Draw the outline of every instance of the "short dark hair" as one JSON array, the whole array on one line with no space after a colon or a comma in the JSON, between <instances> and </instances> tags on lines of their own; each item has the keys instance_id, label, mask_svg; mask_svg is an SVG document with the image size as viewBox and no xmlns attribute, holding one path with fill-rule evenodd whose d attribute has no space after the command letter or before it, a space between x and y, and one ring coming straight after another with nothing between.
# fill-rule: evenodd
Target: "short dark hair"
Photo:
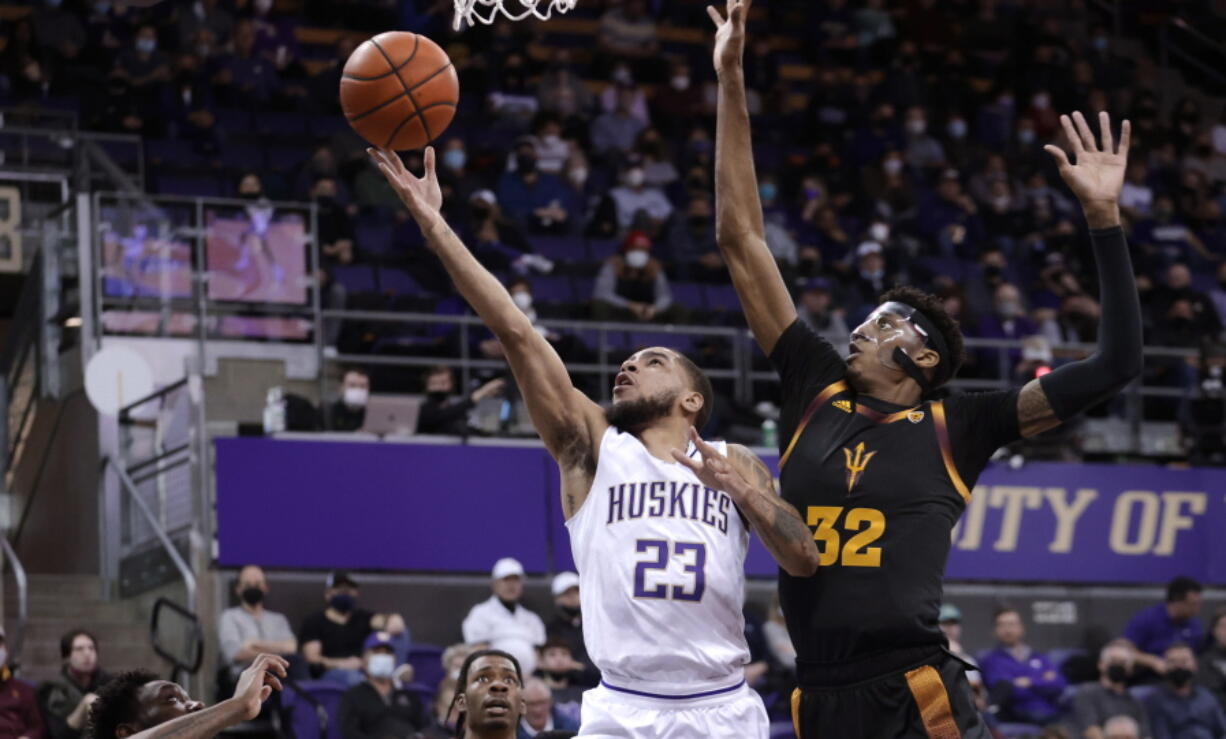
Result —
<instances>
[{"instance_id":1,"label":"short dark hair","mask_svg":"<svg viewBox=\"0 0 1226 739\"><path fill-rule=\"evenodd\" d=\"M1166 602L1181 602L1191 593L1201 593L1204 587L1196 580L1190 577L1184 576L1178 576L1171 580L1167 585L1166 598Z\"/></svg>"},{"instance_id":2,"label":"short dark hair","mask_svg":"<svg viewBox=\"0 0 1226 739\"><path fill-rule=\"evenodd\" d=\"M941 357L942 362L947 364L948 369L943 375L945 379L940 382L934 382L934 386L938 386L953 378L965 360L964 338L957 321L946 312L940 298L934 295L910 286L898 286L883 293L878 300L882 303L893 301L901 302L914 308L930 320L941 334L948 349L948 356Z\"/></svg>"},{"instance_id":3,"label":"short dark hair","mask_svg":"<svg viewBox=\"0 0 1226 739\"><path fill-rule=\"evenodd\" d=\"M550 649L565 649L573 653L573 649L570 642L556 634L547 638L541 648L542 653Z\"/></svg>"},{"instance_id":4,"label":"short dark hair","mask_svg":"<svg viewBox=\"0 0 1226 739\"><path fill-rule=\"evenodd\" d=\"M994 626L1000 617L1001 616L1010 613L1017 614L1020 621L1021 615L1017 608L1008 605L1004 605L999 607L994 611L992 621Z\"/></svg>"},{"instance_id":5,"label":"short dark hair","mask_svg":"<svg viewBox=\"0 0 1226 739\"><path fill-rule=\"evenodd\" d=\"M456 691L452 701L452 709L458 701L460 695L465 693L468 682L468 675L472 664L479 658L489 656L504 658L512 663L521 686L523 682L523 674L518 660L512 655L505 651L494 649L481 649L473 652L467 656L461 667L456 683ZM466 711L462 711L458 714L456 729L459 739L464 739L466 731L465 729Z\"/></svg>"},{"instance_id":6,"label":"short dark hair","mask_svg":"<svg viewBox=\"0 0 1226 739\"><path fill-rule=\"evenodd\" d=\"M87 636L94 645L96 651L98 647L98 642L95 636L91 633L83 629L78 628L68 632L61 637L60 644L61 659L67 659L73 651L73 643L78 636Z\"/></svg>"},{"instance_id":7,"label":"short dark hair","mask_svg":"<svg viewBox=\"0 0 1226 739\"><path fill-rule=\"evenodd\" d=\"M97 698L90 709L90 735L95 739L114 739L118 727L123 724L138 721L140 712L139 693L141 687L148 683L159 679L157 675L147 670L134 670L119 674L97 691Z\"/></svg>"},{"instance_id":8,"label":"short dark hair","mask_svg":"<svg viewBox=\"0 0 1226 739\"><path fill-rule=\"evenodd\" d=\"M424 378L429 378L439 374L443 374L445 373L453 376L453 368L448 365L438 364L429 367L423 375Z\"/></svg>"},{"instance_id":9,"label":"short dark hair","mask_svg":"<svg viewBox=\"0 0 1226 739\"><path fill-rule=\"evenodd\" d=\"M703 406L696 417L694 426L697 431L701 433L712 415L714 407L714 391L710 380L702 370L690 359L679 351L673 350L680 364L687 375L690 382L691 389L701 394L703 398Z\"/></svg>"}]
</instances>

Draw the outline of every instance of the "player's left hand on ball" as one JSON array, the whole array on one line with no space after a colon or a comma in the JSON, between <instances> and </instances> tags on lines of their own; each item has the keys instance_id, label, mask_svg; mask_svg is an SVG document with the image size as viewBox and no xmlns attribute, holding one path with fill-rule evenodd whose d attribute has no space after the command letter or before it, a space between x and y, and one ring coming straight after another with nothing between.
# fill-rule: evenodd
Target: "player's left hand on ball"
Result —
<instances>
[{"instance_id":1,"label":"player's left hand on ball","mask_svg":"<svg viewBox=\"0 0 1226 739\"><path fill-rule=\"evenodd\" d=\"M735 495L745 483L744 479L736 470L724 455L703 440L692 426L688 435L701 455L701 461L687 456L684 451L677 449L669 450L673 457L680 463L692 470L705 486Z\"/></svg>"},{"instance_id":2,"label":"player's left hand on ball","mask_svg":"<svg viewBox=\"0 0 1226 739\"><path fill-rule=\"evenodd\" d=\"M424 170L423 177L418 177L407 170L398 154L391 150L371 147L366 150L372 161L383 174L402 201L417 221L424 226L425 220L437 216L440 211L443 199L435 168L435 152L433 147L426 147L423 158Z\"/></svg>"}]
</instances>

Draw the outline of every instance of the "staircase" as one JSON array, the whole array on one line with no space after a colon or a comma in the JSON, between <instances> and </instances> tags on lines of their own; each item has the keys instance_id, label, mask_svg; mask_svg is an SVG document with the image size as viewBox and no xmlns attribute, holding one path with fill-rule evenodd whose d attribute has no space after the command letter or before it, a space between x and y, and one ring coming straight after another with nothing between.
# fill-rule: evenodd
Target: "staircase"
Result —
<instances>
[{"instance_id":1,"label":"staircase","mask_svg":"<svg viewBox=\"0 0 1226 739\"><path fill-rule=\"evenodd\" d=\"M29 574L28 612L19 677L34 684L57 674L62 663L59 648L60 637L71 629L85 628L98 639L99 665L112 674L130 669L146 668L162 674L167 672L166 663L154 654L150 645L148 612L134 602L109 602L101 599L102 585L98 576ZM17 605L16 588L8 578L4 590L4 623L10 639L15 636Z\"/></svg>"}]
</instances>

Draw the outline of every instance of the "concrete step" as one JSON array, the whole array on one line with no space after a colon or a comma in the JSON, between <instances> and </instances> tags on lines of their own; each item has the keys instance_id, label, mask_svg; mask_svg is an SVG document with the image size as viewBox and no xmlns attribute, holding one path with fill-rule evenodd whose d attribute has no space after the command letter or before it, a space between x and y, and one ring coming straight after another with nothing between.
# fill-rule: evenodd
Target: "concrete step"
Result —
<instances>
[{"instance_id":1,"label":"concrete step","mask_svg":"<svg viewBox=\"0 0 1226 739\"><path fill-rule=\"evenodd\" d=\"M29 597L27 602L28 616L31 620L63 617L67 614L80 614L81 619L90 621L97 620L105 621L120 620L147 620L149 614L133 602L115 602L66 596L41 594ZM7 620L15 617L18 611L17 598L5 598L3 611Z\"/></svg>"},{"instance_id":2,"label":"concrete step","mask_svg":"<svg viewBox=\"0 0 1226 739\"><path fill-rule=\"evenodd\" d=\"M30 595L54 595L78 597L89 599L98 599L102 594L102 582L99 576L91 575L34 574L28 576L29 590ZM10 589L6 587L6 599Z\"/></svg>"},{"instance_id":3,"label":"concrete step","mask_svg":"<svg viewBox=\"0 0 1226 739\"><path fill-rule=\"evenodd\" d=\"M26 624L25 637L27 643L38 640L58 643L62 635L76 628L84 628L92 633L98 641L100 650L105 649L108 644L120 642L149 642L148 624L129 621L103 621L91 619L56 618L31 620Z\"/></svg>"}]
</instances>

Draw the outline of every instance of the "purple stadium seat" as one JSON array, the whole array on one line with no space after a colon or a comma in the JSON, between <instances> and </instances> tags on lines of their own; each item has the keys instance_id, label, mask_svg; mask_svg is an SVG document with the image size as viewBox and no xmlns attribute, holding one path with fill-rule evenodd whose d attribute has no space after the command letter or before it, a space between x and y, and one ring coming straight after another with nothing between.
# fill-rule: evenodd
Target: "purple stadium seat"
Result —
<instances>
[{"instance_id":1,"label":"purple stadium seat","mask_svg":"<svg viewBox=\"0 0 1226 739\"><path fill-rule=\"evenodd\" d=\"M292 171L309 158L312 153L310 149L302 146L269 146L267 150L267 165L270 169L282 171Z\"/></svg>"},{"instance_id":2,"label":"purple stadium seat","mask_svg":"<svg viewBox=\"0 0 1226 739\"><path fill-rule=\"evenodd\" d=\"M158 140L154 139L145 141L145 154L151 164L160 168L187 169L197 169L203 164L204 160L196 151L192 143L173 139Z\"/></svg>"},{"instance_id":3,"label":"purple stadium seat","mask_svg":"<svg viewBox=\"0 0 1226 739\"><path fill-rule=\"evenodd\" d=\"M792 722L788 721L780 721L771 723L770 730L770 739L793 739L796 735Z\"/></svg>"},{"instance_id":4,"label":"purple stadium seat","mask_svg":"<svg viewBox=\"0 0 1226 739\"><path fill-rule=\"evenodd\" d=\"M402 269L386 267L379 267L378 272L378 283L380 292L389 293L396 295L419 295L426 292L413 278L408 272Z\"/></svg>"},{"instance_id":5,"label":"purple stadium seat","mask_svg":"<svg viewBox=\"0 0 1226 739\"><path fill-rule=\"evenodd\" d=\"M254 117L255 130L260 134L278 138L304 138L307 134L307 117L298 113L262 112Z\"/></svg>"},{"instance_id":6,"label":"purple stadium seat","mask_svg":"<svg viewBox=\"0 0 1226 739\"><path fill-rule=\"evenodd\" d=\"M1036 737L1040 735L1043 731L1042 727L1036 725L1020 723L999 723L995 728L1000 736L1008 738Z\"/></svg>"},{"instance_id":7,"label":"purple stadium seat","mask_svg":"<svg viewBox=\"0 0 1226 739\"><path fill-rule=\"evenodd\" d=\"M569 303L576 302L571 281L569 277L533 277L531 281L533 296L537 301L552 303Z\"/></svg>"},{"instance_id":8,"label":"purple stadium seat","mask_svg":"<svg viewBox=\"0 0 1226 739\"><path fill-rule=\"evenodd\" d=\"M660 346L674 349L684 354L689 353L692 349L693 340L690 335L673 334L664 332L642 331L629 332L627 348L634 350L638 350L648 347Z\"/></svg>"},{"instance_id":9,"label":"purple stadium seat","mask_svg":"<svg viewBox=\"0 0 1226 739\"><path fill-rule=\"evenodd\" d=\"M534 236L530 241L537 253L550 259L559 260L580 261L587 258L586 250L581 239L577 237L558 237Z\"/></svg>"},{"instance_id":10,"label":"purple stadium seat","mask_svg":"<svg viewBox=\"0 0 1226 739\"><path fill-rule=\"evenodd\" d=\"M337 283L343 286L351 293L377 292L375 277L373 268L367 265L337 265L329 268L329 272Z\"/></svg>"},{"instance_id":11,"label":"purple stadium seat","mask_svg":"<svg viewBox=\"0 0 1226 739\"><path fill-rule=\"evenodd\" d=\"M441 681L446 677L446 672L441 663L443 648L430 644L412 644L409 651L408 662L414 667L414 681L428 688L433 692Z\"/></svg>"},{"instance_id":12,"label":"purple stadium seat","mask_svg":"<svg viewBox=\"0 0 1226 739\"><path fill-rule=\"evenodd\" d=\"M222 147L220 153L220 163L228 169L241 170L261 170L265 168L265 155L266 147L247 140L230 140Z\"/></svg>"},{"instance_id":13,"label":"purple stadium seat","mask_svg":"<svg viewBox=\"0 0 1226 739\"><path fill-rule=\"evenodd\" d=\"M706 285L705 290L705 301L708 309L732 312L740 311L741 307L735 289L730 285Z\"/></svg>"},{"instance_id":14,"label":"purple stadium seat","mask_svg":"<svg viewBox=\"0 0 1226 739\"><path fill-rule=\"evenodd\" d=\"M140 147L128 142L101 140L96 142L109 157L119 166L126 169L136 169L138 162L138 152Z\"/></svg>"},{"instance_id":15,"label":"purple stadium seat","mask_svg":"<svg viewBox=\"0 0 1226 739\"><path fill-rule=\"evenodd\" d=\"M355 228L355 241L358 249L362 254L380 256L389 254L393 251L392 234L392 227L388 225L359 221Z\"/></svg>"},{"instance_id":16,"label":"purple stadium seat","mask_svg":"<svg viewBox=\"0 0 1226 739\"><path fill-rule=\"evenodd\" d=\"M620 247L622 242L616 239L606 240L600 240L594 239L588 241L589 257L594 260L603 260L614 254Z\"/></svg>"},{"instance_id":17,"label":"purple stadium seat","mask_svg":"<svg viewBox=\"0 0 1226 739\"><path fill-rule=\"evenodd\" d=\"M573 282L573 293L575 302L584 303L589 303L592 299L595 280L591 278L576 278Z\"/></svg>"},{"instance_id":18,"label":"purple stadium seat","mask_svg":"<svg viewBox=\"0 0 1226 739\"><path fill-rule=\"evenodd\" d=\"M701 284L694 283L672 282L670 286L675 304L694 310L705 310L706 306L703 287Z\"/></svg>"},{"instance_id":19,"label":"purple stadium seat","mask_svg":"<svg viewBox=\"0 0 1226 739\"><path fill-rule=\"evenodd\" d=\"M218 108L213 111L215 115L218 126L231 135L246 135L253 132L253 122L251 112L245 109L236 109Z\"/></svg>"},{"instance_id":20,"label":"purple stadium seat","mask_svg":"<svg viewBox=\"0 0 1226 739\"><path fill-rule=\"evenodd\" d=\"M291 713L290 721L297 739L325 739L321 736L318 716L313 705L302 699L293 687L286 687L281 694L282 707ZM300 681L295 684L306 693L322 704L328 716L327 739L343 739L339 723L339 703L346 688L336 683L325 681Z\"/></svg>"},{"instance_id":21,"label":"purple stadium seat","mask_svg":"<svg viewBox=\"0 0 1226 739\"><path fill-rule=\"evenodd\" d=\"M217 178L209 175L194 175L184 174L180 175L166 174L161 174L156 177L156 188L159 193L164 194L211 197L220 197L224 195L222 184Z\"/></svg>"}]
</instances>

